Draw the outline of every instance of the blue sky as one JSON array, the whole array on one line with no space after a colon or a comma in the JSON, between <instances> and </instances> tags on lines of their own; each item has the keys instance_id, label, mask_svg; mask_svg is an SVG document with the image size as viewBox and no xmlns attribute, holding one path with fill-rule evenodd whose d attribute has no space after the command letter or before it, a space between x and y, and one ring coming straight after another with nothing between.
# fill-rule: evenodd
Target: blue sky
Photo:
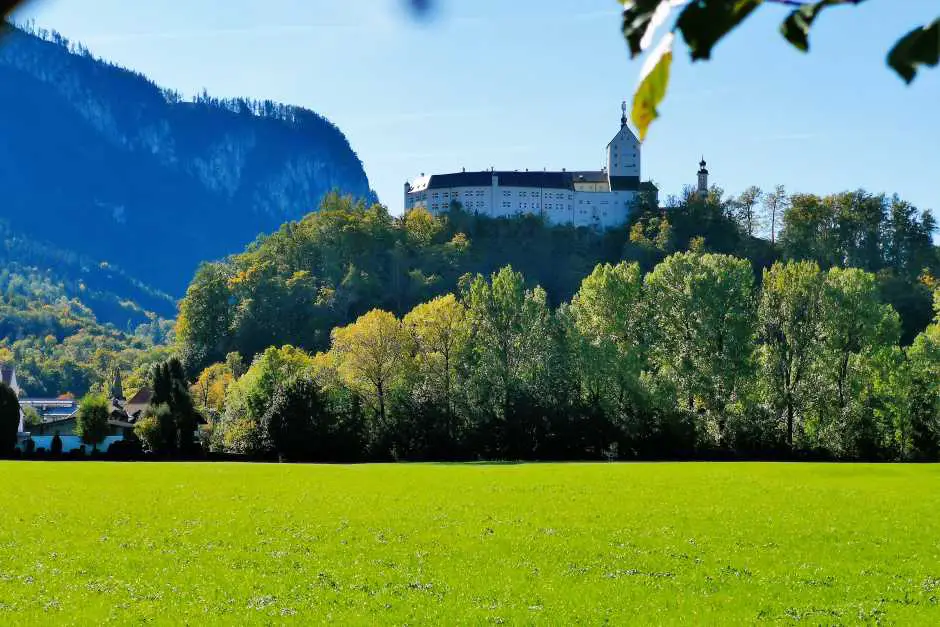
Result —
<instances>
[{"instance_id":1,"label":"blue sky","mask_svg":"<svg viewBox=\"0 0 940 627\"><path fill-rule=\"evenodd\" d=\"M473 169L597 168L603 164L605 146L619 127L620 102L632 94L642 62L630 60L619 27L619 4L614 0L437 0L441 6L432 20L414 21L397 0L35 0L17 15L87 44L95 54L144 73L158 83L190 95L207 88L212 95L268 98L308 107L330 118L344 131L364 163L372 185L394 213L402 209L402 182L421 173ZM668 96L643 148L643 177L654 180L667 196L694 182L699 156L705 155L714 182L735 195L752 183L766 188L779 183L791 191L826 193L858 188L898 194L922 208L940 209L936 178L940 164L940 70L925 70L909 88L883 63L887 50L900 35L936 16L937 0L871 0L857 8L837 7L821 17L812 34L809 56L792 49L777 33L786 10L769 5L717 47L710 62L691 64L680 47Z\"/></svg>"}]
</instances>

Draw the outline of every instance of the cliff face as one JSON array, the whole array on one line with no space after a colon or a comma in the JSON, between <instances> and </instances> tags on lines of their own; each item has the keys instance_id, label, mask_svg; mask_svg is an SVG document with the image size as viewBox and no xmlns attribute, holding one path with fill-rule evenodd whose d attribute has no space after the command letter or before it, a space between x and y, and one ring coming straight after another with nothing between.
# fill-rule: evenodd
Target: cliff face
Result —
<instances>
[{"instance_id":1,"label":"cliff face","mask_svg":"<svg viewBox=\"0 0 940 627\"><path fill-rule=\"evenodd\" d=\"M85 49L47 32L32 34L8 26L0 39L0 216L21 233L88 257L118 265L132 276L171 294L181 295L200 260L215 259L241 249L259 234L315 209L324 194L334 189L357 196L373 197L362 164L339 129L314 112L270 102L222 101L203 96L186 102L175 93L158 87L143 76L92 57Z\"/></svg>"}]
</instances>

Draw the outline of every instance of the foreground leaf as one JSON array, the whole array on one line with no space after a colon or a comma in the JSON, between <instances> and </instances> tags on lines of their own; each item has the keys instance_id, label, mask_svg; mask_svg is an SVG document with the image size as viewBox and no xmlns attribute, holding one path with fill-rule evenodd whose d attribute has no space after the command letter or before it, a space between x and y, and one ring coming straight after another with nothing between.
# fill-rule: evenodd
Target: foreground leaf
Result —
<instances>
[{"instance_id":1,"label":"foreground leaf","mask_svg":"<svg viewBox=\"0 0 940 627\"><path fill-rule=\"evenodd\" d=\"M794 46L805 53L809 47L808 37L811 26L817 17L825 8L841 4L858 4L865 0L821 0L801 6L791 13L781 26L781 31L784 37Z\"/></svg>"},{"instance_id":2,"label":"foreground leaf","mask_svg":"<svg viewBox=\"0 0 940 627\"><path fill-rule=\"evenodd\" d=\"M908 84L912 82L920 65L935 66L940 62L940 17L931 24L914 30L899 40L889 53L887 62Z\"/></svg>"},{"instance_id":3,"label":"foreground leaf","mask_svg":"<svg viewBox=\"0 0 940 627\"><path fill-rule=\"evenodd\" d=\"M641 81L634 97L631 118L639 134L640 141L644 140L649 126L659 115L657 108L664 98L668 87L669 78L672 59L672 45L674 41L674 33L669 33L663 39L647 60L641 73Z\"/></svg>"},{"instance_id":4,"label":"foreground leaf","mask_svg":"<svg viewBox=\"0 0 940 627\"><path fill-rule=\"evenodd\" d=\"M709 59L713 47L718 41L741 23L764 0L696 0L684 9L680 15L676 24L690 48L693 60Z\"/></svg>"},{"instance_id":5,"label":"foreground leaf","mask_svg":"<svg viewBox=\"0 0 940 627\"><path fill-rule=\"evenodd\" d=\"M655 30L656 25L652 24L655 14L662 11L662 5L666 5L667 13L670 0L620 0L624 7L622 27L624 36L629 45L632 58L640 54L646 46L644 40L648 32Z\"/></svg>"}]
</instances>

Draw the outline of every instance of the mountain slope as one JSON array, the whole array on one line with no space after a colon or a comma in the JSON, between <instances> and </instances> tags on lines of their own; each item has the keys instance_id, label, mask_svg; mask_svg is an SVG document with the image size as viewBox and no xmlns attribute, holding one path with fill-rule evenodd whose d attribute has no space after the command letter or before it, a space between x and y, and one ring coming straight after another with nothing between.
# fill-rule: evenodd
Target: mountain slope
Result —
<instances>
[{"instance_id":1,"label":"mountain slope","mask_svg":"<svg viewBox=\"0 0 940 627\"><path fill-rule=\"evenodd\" d=\"M40 31L35 35L9 26L0 40L0 139L0 215L18 232L90 258L115 264L145 283L172 294L181 294L199 262L238 251L259 234L315 209L323 195L334 188L358 196L373 197L362 165L341 132L325 119L309 111L268 102L220 101L204 96L190 103L139 75L97 59L56 34Z\"/></svg>"}]
</instances>

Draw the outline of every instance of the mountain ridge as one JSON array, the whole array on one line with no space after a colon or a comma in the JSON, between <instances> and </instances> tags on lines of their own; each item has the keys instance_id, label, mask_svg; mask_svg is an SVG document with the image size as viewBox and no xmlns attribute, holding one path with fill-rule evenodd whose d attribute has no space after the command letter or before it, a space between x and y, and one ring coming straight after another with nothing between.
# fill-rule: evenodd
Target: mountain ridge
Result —
<instances>
[{"instance_id":1,"label":"mountain ridge","mask_svg":"<svg viewBox=\"0 0 940 627\"><path fill-rule=\"evenodd\" d=\"M0 42L0 133L6 140L0 148L0 183L5 190L1 215L16 232L119 267L157 290L180 296L200 262L233 254L262 233L276 230L280 224L316 208L324 194L332 190L375 199L361 162L340 130L325 118L303 108L262 101L213 99L205 93L188 102L172 90L161 88L141 74L96 58L83 46L75 44L55 32L6 24Z\"/></svg>"}]
</instances>

